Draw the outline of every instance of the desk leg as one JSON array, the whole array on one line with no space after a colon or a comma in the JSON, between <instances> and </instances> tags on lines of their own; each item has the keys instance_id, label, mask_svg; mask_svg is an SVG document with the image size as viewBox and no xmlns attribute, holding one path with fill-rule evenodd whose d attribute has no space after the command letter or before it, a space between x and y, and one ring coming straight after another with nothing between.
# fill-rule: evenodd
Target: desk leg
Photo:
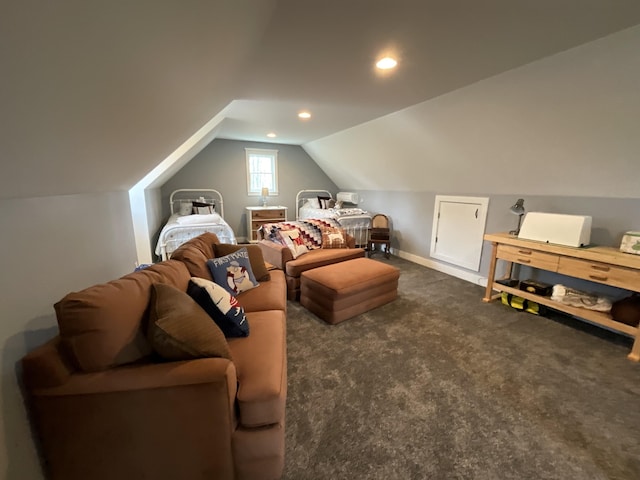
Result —
<instances>
[{"instance_id":1,"label":"desk leg","mask_svg":"<svg viewBox=\"0 0 640 480\"><path fill-rule=\"evenodd\" d=\"M632 348L631 352L628 355L628 359L629 359L636 362L640 362L640 325L638 328Z\"/></svg>"},{"instance_id":2,"label":"desk leg","mask_svg":"<svg viewBox=\"0 0 640 480\"><path fill-rule=\"evenodd\" d=\"M497 261L497 248L498 246L496 242L492 242L492 254L485 295L483 299L484 302L490 302L492 299L492 295L493 285L495 277L495 273Z\"/></svg>"}]
</instances>

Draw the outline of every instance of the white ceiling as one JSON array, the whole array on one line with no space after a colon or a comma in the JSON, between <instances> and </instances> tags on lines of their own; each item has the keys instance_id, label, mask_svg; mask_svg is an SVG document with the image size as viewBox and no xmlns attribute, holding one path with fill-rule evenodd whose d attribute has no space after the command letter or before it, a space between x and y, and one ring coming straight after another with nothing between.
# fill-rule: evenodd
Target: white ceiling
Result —
<instances>
[{"instance_id":1,"label":"white ceiling","mask_svg":"<svg viewBox=\"0 0 640 480\"><path fill-rule=\"evenodd\" d=\"M235 99L225 110L226 120L218 136L230 139L303 144L438 96L486 78L595 39L640 22L640 1L550 0L425 0L407 1L343 0L313 1L285 0L279 2L263 38L240 82ZM374 61L385 51L395 52L401 62L394 73L382 76L375 72ZM295 114L302 109L309 109L314 115L309 121L300 121ZM271 130L279 136L271 140L264 135Z\"/></svg>"},{"instance_id":2,"label":"white ceiling","mask_svg":"<svg viewBox=\"0 0 640 480\"><path fill-rule=\"evenodd\" d=\"M420 0L223 0L190 2L143 0L132 2L90 2L71 0L60 2L10 2L0 15L0 157L3 173L0 177L0 198L39 196L129 189L222 109L226 117L218 135L223 138L297 144L304 144L435 97L505 71L640 23L640 3L636 0ZM372 66L378 54L387 48L396 51L400 64L393 76L377 77ZM295 114L304 107L314 114L310 120L302 123ZM265 134L274 131L279 136L271 141Z\"/></svg>"}]
</instances>

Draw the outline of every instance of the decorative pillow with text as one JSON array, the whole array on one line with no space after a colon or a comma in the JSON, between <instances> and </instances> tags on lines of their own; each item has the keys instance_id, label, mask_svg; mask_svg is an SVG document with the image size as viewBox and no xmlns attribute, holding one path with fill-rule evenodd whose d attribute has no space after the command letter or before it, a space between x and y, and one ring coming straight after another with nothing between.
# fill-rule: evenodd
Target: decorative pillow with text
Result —
<instances>
[{"instance_id":1,"label":"decorative pillow with text","mask_svg":"<svg viewBox=\"0 0 640 480\"><path fill-rule=\"evenodd\" d=\"M236 296L240 293L259 286L252 270L248 250L244 247L236 251L220 257L207 260L207 265L211 273L214 282L223 287L232 295Z\"/></svg>"},{"instance_id":2,"label":"decorative pillow with text","mask_svg":"<svg viewBox=\"0 0 640 480\"><path fill-rule=\"evenodd\" d=\"M249 325L244 310L235 297L227 292L223 287L209 280L196 277L191 277L187 292L205 312L209 315L222 331L225 337L245 337L249 335Z\"/></svg>"}]
</instances>

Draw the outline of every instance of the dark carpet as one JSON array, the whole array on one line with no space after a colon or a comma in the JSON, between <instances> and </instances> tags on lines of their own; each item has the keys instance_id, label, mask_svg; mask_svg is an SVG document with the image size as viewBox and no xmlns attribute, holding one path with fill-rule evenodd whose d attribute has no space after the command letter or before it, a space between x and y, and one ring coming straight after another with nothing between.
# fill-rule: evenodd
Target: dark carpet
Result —
<instances>
[{"instance_id":1,"label":"dark carpet","mask_svg":"<svg viewBox=\"0 0 640 480\"><path fill-rule=\"evenodd\" d=\"M398 300L332 327L292 301L288 306L288 385L285 480L330 479L640 479L640 364L627 360L631 339L558 314L551 319L519 312L497 302L482 303L483 288L395 257L380 259L401 269Z\"/></svg>"}]
</instances>

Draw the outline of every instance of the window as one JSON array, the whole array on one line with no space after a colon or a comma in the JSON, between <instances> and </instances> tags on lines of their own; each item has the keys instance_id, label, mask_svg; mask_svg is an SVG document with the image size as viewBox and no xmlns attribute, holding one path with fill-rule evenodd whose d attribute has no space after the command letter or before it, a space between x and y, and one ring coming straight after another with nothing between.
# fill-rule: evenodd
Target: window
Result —
<instances>
[{"instance_id":1,"label":"window","mask_svg":"<svg viewBox=\"0 0 640 480\"><path fill-rule=\"evenodd\" d=\"M269 194L278 194L277 167L277 158L278 150L256 149L246 148L247 176L247 181L248 195L261 195L263 186L269 189Z\"/></svg>"}]
</instances>

